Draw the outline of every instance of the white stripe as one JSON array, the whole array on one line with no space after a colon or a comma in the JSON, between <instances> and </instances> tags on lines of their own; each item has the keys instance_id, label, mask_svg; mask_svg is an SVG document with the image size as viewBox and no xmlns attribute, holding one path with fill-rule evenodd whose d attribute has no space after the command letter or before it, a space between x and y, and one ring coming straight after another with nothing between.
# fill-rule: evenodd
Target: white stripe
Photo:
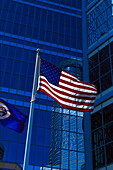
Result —
<instances>
[{"instance_id":1,"label":"white stripe","mask_svg":"<svg viewBox=\"0 0 113 170\"><path fill-rule=\"evenodd\" d=\"M61 100L55 96L49 91L44 87L42 85L41 89L45 90L48 94L54 98L61 104L63 104L67 106L79 108L86 109L93 109L95 107L93 106L85 106L82 104L81 106L79 103L79 105L71 103L65 102L62 100Z\"/></svg>"},{"instance_id":2,"label":"white stripe","mask_svg":"<svg viewBox=\"0 0 113 170\"><path fill-rule=\"evenodd\" d=\"M69 87L67 88L71 89L84 92L95 94L98 92L90 90L89 90L76 87L65 84L66 83L59 82L59 85L61 85L65 87Z\"/></svg>"},{"instance_id":3,"label":"white stripe","mask_svg":"<svg viewBox=\"0 0 113 170\"><path fill-rule=\"evenodd\" d=\"M96 88L91 86L91 85L84 84L77 81L74 81L70 79L64 78L66 77L61 76L60 79L61 79L74 84L75 85L80 85L86 87L92 88L92 89L96 90ZM82 87L81 86L81 88L82 88Z\"/></svg>"},{"instance_id":4,"label":"white stripe","mask_svg":"<svg viewBox=\"0 0 113 170\"><path fill-rule=\"evenodd\" d=\"M60 91L59 92L61 91L62 93L62 91L69 94L78 96L87 97L92 97L90 98L95 97L97 96L93 94L91 96L89 95L76 93L72 92L68 90L63 89L55 86L56 85L51 84L51 88L52 87L56 89ZM44 76L40 76L41 79L43 80L44 79L50 84Z\"/></svg>"},{"instance_id":5,"label":"white stripe","mask_svg":"<svg viewBox=\"0 0 113 170\"><path fill-rule=\"evenodd\" d=\"M77 81L81 81L76 77L74 76L69 74L62 70L61 74L63 74L72 78L76 79Z\"/></svg>"},{"instance_id":6,"label":"white stripe","mask_svg":"<svg viewBox=\"0 0 113 170\"><path fill-rule=\"evenodd\" d=\"M41 81L41 84L40 89L43 85L43 84L47 86L45 87L48 87L52 92L60 97L65 98L63 99L67 99L78 102L92 103L96 102L94 101L96 100L90 100L92 99L87 100L81 99L76 99L76 95L75 93L75 98L71 97L70 97L67 95L62 95L62 94L57 92L52 88L50 87L53 86L52 84L47 81L49 84L49 85L45 82ZM57 90L62 89L58 87Z\"/></svg>"}]
</instances>

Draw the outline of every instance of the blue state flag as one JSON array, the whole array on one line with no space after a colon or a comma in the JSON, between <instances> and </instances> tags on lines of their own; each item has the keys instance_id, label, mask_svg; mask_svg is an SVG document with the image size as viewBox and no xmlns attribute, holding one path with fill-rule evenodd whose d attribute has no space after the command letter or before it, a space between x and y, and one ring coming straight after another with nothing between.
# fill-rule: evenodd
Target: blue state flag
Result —
<instances>
[{"instance_id":1,"label":"blue state flag","mask_svg":"<svg viewBox=\"0 0 113 170\"><path fill-rule=\"evenodd\" d=\"M26 118L27 120L27 116L23 115L19 110L12 105L1 99L0 100L0 123L4 126L11 129L16 131L20 133L23 131L25 124Z\"/></svg>"}]
</instances>

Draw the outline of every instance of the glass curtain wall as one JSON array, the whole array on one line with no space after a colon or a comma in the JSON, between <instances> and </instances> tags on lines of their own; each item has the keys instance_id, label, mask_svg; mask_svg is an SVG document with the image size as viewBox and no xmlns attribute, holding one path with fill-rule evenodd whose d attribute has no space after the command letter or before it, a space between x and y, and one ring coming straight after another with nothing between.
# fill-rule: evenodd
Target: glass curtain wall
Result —
<instances>
[{"instance_id":1,"label":"glass curtain wall","mask_svg":"<svg viewBox=\"0 0 113 170\"><path fill-rule=\"evenodd\" d=\"M28 116L31 97L34 70L36 51L37 48L41 48L40 57L57 66L62 63L68 60L75 60L78 65L82 65L82 21L81 0L39 0L2 0L0 3L0 37L1 35L0 44L0 97L4 100L14 105L24 114ZM54 107L54 101L43 93L41 92L37 92L34 115L32 135L30 154L29 165L29 170L36 169L34 170L43 169L81 169L81 167L84 163L84 146L82 126L83 113L68 110L56 105ZM20 134L0 125L0 140L4 147L4 152L3 161L18 162L22 166L24 157L24 153L28 121L27 120L24 131ZM78 70L77 66L75 70Z\"/></svg>"},{"instance_id":2,"label":"glass curtain wall","mask_svg":"<svg viewBox=\"0 0 113 170\"><path fill-rule=\"evenodd\" d=\"M91 115L91 120L92 146L93 164L93 168L96 169L103 167L106 169L113 164L113 147L112 128L113 124L112 126L113 119L112 121L113 111L113 58L113 38L112 40L113 33L112 28L113 24L112 7L112 0L104 0L106 1L101 0L99 1L87 0L87 20L88 44L88 49L89 71L89 76L90 82L96 85L98 93L94 111ZM112 167L109 168L112 169Z\"/></svg>"}]
</instances>

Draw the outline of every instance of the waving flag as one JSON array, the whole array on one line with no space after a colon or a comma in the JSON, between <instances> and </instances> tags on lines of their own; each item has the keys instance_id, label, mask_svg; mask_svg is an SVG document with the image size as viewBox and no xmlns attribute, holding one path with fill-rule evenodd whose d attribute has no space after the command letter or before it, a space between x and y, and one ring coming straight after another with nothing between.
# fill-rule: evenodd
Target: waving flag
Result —
<instances>
[{"instance_id":1,"label":"waving flag","mask_svg":"<svg viewBox=\"0 0 113 170\"><path fill-rule=\"evenodd\" d=\"M96 86L92 84L86 83L79 80L78 78L71 74L63 70L61 70L55 66L42 59L41 60L40 78L39 85L39 90L45 93L56 101L61 105L66 108L81 111L85 111L85 112L89 111L93 111L94 107L95 100L97 92Z\"/></svg>"},{"instance_id":2,"label":"waving flag","mask_svg":"<svg viewBox=\"0 0 113 170\"><path fill-rule=\"evenodd\" d=\"M0 100L0 123L4 126L16 131L20 133L23 131L25 123L27 117L24 115L12 105L8 103L1 99Z\"/></svg>"}]
</instances>

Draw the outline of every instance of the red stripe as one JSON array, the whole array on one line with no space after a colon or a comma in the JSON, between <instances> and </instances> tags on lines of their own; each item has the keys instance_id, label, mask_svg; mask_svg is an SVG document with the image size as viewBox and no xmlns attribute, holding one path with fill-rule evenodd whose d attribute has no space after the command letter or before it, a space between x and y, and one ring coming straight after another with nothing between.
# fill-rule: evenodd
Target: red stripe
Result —
<instances>
[{"instance_id":1,"label":"red stripe","mask_svg":"<svg viewBox=\"0 0 113 170\"><path fill-rule=\"evenodd\" d=\"M76 80L76 78L75 76L71 74L66 72L66 71L63 70L64 73L65 71L65 73L70 75L74 77L75 77L75 78L73 78L64 74L61 72L61 76L62 76L71 80L72 80L76 82L76 81L81 83L86 85L93 86L91 87L95 88L95 91L97 89L96 85L89 83L84 82L79 80L79 81Z\"/></svg>"},{"instance_id":2,"label":"red stripe","mask_svg":"<svg viewBox=\"0 0 113 170\"><path fill-rule=\"evenodd\" d=\"M70 94L68 92L63 92L64 87L61 88L62 89L62 91L60 91L56 89L54 87L52 87L54 91L54 90L59 93L63 95L64 95L75 98L75 97L79 99L90 99L91 98L91 100L95 99L96 95L94 93L95 97L91 97L92 94L86 92L81 92L77 90L74 90L73 89L71 90L71 89L68 89L68 91L70 91L72 93L72 92L75 93L75 95ZM83 95L88 95L89 97L81 97L81 96L76 96L76 94L80 94L80 95L83 94ZM42 81L46 83L49 85L49 83L45 79L41 78L41 81ZM67 89L66 89L67 90ZM73 91L72 91L73 90Z\"/></svg>"},{"instance_id":3,"label":"red stripe","mask_svg":"<svg viewBox=\"0 0 113 170\"><path fill-rule=\"evenodd\" d=\"M52 92L46 85L42 83L41 86L44 87L54 95L55 97L56 99L56 97L65 102L66 102L79 105L92 106L95 104L93 103L91 103L79 102L68 99L63 98L59 96L55 93ZM48 92L45 93L50 94ZM45 89L44 91L46 91ZM47 82L47 84L48 84L48 83ZM51 97L52 97L52 96L51 95ZM91 101L91 100L90 99L90 101Z\"/></svg>"},{"instance_id":4,"label":"red stripe","mask_svg":"<svg viewBox=\"0 0 113 170\"><path fill-rule=\"evenodd\" d=\"M85 94L90 96L91 95L96 95L96 93L88 92L90 93L86 92L73 89L75 88L71 89L67 87L65 87L62 85L57 86L60 87L62 89L64 89L74 93L83 94Z\"/></svg>"},{"instance_id":5,"label":"red stripe","mask_svg":"<svg viewBox=\"0 0 113 170\"><path fill-rule=\"evenodd\" d=\"M75 76L71 77L69 76L62 73L61 72L61 76L71 80L73 81L80 82L75 78L77 77L73 78Z\"/></svg>"},{"instance_id":6,"label":"red stripe","mask_svg":"<svg viewBox=\"0 0 113 170\"><path fill-rule=\"evenodd\" d=\"M69 82L65 80L60 79L60 82L71 86L73 87L77 87L81 89L85 89L95 91L94 87L92 90L92 87L88 87L80 85L75 84L71 82ZM60 83L59 86L60 88Z\"/></svg>"},{"instance_id":7,"label":"red stripe","mask_svg":"<svg viewBox=\"0 0 113 170\"><path fill-rule=\"evenodd\" d=\"M44 90L42 89L39 90L45 93L50 97L54 99L56 101L62 106L69 109L80 111L86 112L90 111L90 112L94 110L92 109L87 109L74 107L65 105L61 103L58 102L60 101L58 101Z\"/></svg>"}]
</instances>

